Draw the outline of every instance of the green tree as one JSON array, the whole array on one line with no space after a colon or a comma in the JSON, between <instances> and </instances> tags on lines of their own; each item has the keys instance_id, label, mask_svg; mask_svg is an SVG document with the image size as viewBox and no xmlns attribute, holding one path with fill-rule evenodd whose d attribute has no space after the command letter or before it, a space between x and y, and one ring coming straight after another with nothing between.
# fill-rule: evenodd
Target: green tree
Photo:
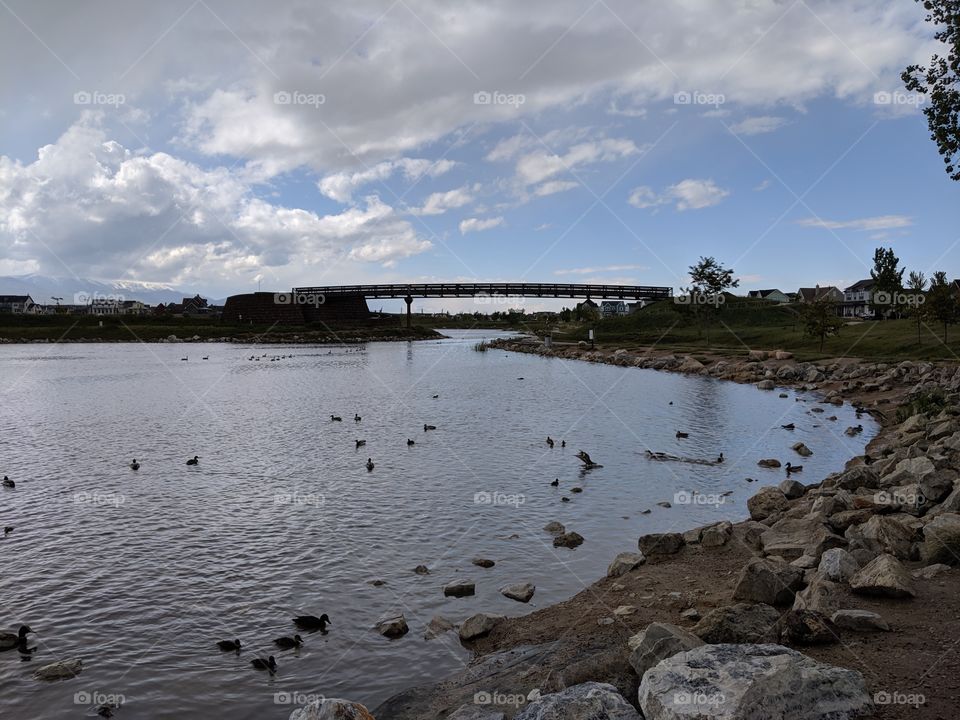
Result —
<instances>
[{"instance_id":1,"label":"green tree","mask_svg":"<svg viewBox=\"0 0 960 720\"><path fill-rule=\"evenodd\" d=\"M931 279L930 289L926 296L926 300L924 304L926 317L932 321L943 324L943 343L947 342L948 326L957 322L960 310L956 296L945 272L939 271L934 273Z\"/></svg>"},{"instance_id":2,"label":"green tree","mask_svg":"<svg viewBox=\"0 0 960 720\"><path fill-rule=\"evenodd\" d=\"M908 278L907 287L913 296L910 309L911 315L915 318L917 327L918 339L918 345L922 345L921 329L926 311L925 306L925 292L927 281L923 272L919 271L910 271Z\"/></svg>"},{"instance_id":3,"label":"green tree","mask_svg":"<svg viewBox=\"0 0 960 720\"><path fill-rule=\"evenodd\" d=\"M880 302L871 303L875 312L890 310L897 312L896 300L898 295L903 290L903 279L904 269L899 267L899 261L892 248L886 249L881 247L876 249L874 255L874 266L870 273L875 284L873 290L873 299Z\"/></svg>"},{"instance_id":4,"label":"green tree","mask_svg":"<svg viewBox=\"0 0 960 720\"><path fill-rule=\"evenodd\" d=\"M946 171L953 180L960 180L960 170L957 166L960 155L960 0L918 0L927 11L926 21L935 25L938 29L934 37L946 47L947 58L935 53L927 66L915 64L906 68L901 77L907 89L928 96L930 102L923 108L931 135L944 161Z\"/></svg>"},{"instance_id":5,"label":"green tree","mask_svg":"<svg viewBox=\"0 0 960 720\"><path fill-rule=\"evenodd\" d=\"M845 323L838 313L839 303L826 297L804 305L800 311L800 318L803 325L805 335L815 339L819 339L819 351L822 352L825 339L838 334Z\"/></svg>"},{"instance_id":6,"label":"green tree","mask_svg":"<svg viewBox=\"0 0 960 720\"><path fill-rule=\"evenodd\" d=\"M688 297L705 326L707 344L710 345L710 325L713 315L718 312L724 301L724 293L728 290L739 286L739 280L733 278L734 269L723 267L715 258L701 256L696 264L689 267L689 276L691 280L691 287L684 290L682 297Z\"/></svg>"}]
</instances>

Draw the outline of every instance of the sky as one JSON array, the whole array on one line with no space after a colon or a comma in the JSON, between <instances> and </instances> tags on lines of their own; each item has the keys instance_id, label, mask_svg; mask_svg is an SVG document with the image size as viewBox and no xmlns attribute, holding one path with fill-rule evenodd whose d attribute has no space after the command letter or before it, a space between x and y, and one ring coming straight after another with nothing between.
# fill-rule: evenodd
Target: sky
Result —
<instances>
[{"instance_id":1,"label":"sky","mask_svg":"<svg viewBox=\"0 0 960 720\"><path fill-rule=\"evenodd\" d=\"M676 0L670 3L629 0L368 1L138 0L0 0L0 276L30 274L147 282L202 289L213 296L320 284L463 281L586 282L686 286L688 267L704 254L734 269L743 289L846 285L868 276L875 247L891 246L908 268L960 275L959 186L946 175L921 111L923 98L905 92L899 72L939 50L919 4L910 0Z\"/></svg>"}]
</instances>

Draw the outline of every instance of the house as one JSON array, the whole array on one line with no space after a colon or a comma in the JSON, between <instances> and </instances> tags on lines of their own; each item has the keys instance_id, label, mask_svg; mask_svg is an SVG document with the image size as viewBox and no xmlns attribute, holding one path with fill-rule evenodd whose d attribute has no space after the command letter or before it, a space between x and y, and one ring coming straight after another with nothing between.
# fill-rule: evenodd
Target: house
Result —
<instances>
[{"instance_id":1,"label":"house","mask_svg":"<svg viewBox=\"0 0 960 720\"><path fill-rule=\"evenodd\" d=\"M784 293L777 289L767 289L763 290L753 290L748 292L748 298L761 299L782 304L790 302L790 298Z\"/></svg>"},{"instance_id":2,"label":"house","mask_svg":"<svg viewBox=\"0 0 960 720\"><path fill-rule=\"evenodd\" d=\"M843 290L844 298L841 305L841 313L843 317L858 318L872 318L875 314L872 304L874 283L874 279L864 279Z\"/></svg>"},{"instance_id":3,"label":"house","mask_svg":"<svg viewBox=\"0 0 960 720\"><path fill-rule=\"evenodd\" d=\"M116 298L96 298L91 301L88 306L88 314L96 316L115 316L121 314L121 301Z\"/></svg>"},{"instance_id":4,"label":"house","mask_svg":"<svg viewBox=\"0 0 960 720\"><path fill-rule=\"evenodd\" d=\"M181 305L183 315L191 315L206 314L208 311L208 301L197 294L194 298L183 298Z\"/></svg>"},{"instance_id":5,"label":"house","mask_svg":"<svg viewBox=\"0 0 960 720\"><path fill-rule=\"evenodd\" d=\"M827 300L842 303L844 300L844 293L834 286L826 286L822 287L817 285L813 288L800 288L796 294L796 300L801 303L806 304L823 300Z\"/></svg>"},{"instance_id":6,"label":"house","mask_svg":"<svg viewBox=\"0 0 960 720\"><path fill-rule=\"evenodd\" d=\"M628 308L626 303L620 299L615 301L601 301L600 308L601 316L605 318L621 316L628 314Z\"/></svg>"},{"instance_id":7,"label":"house","mask_svg":"<svg viewBox=\"0 0 960 720\"><path fill-rule=\"evenodd\" d=\"M0 295L0 313L27 314L35 314L37 311L37 306L29 295Z\"/></svg>"},{"instance_id":8,"label":"house","mask_svg":"<svg viewBox=\"0 0 960 720\"><path fill-rule=\"evenodd\" d=\"M126 315L143 315L147 313L150 308L141 301L133 300L124 300L120 302L120 313Z\"/></svg>"}]
</instances>

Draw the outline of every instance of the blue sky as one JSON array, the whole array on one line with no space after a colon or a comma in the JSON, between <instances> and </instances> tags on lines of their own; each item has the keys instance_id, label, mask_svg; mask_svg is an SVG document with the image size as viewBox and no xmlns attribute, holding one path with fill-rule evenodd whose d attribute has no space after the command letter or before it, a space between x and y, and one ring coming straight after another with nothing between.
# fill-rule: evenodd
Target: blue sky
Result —
<instances>
[{"instance_id":1,"label":"blue sky","mask_svg":"<svg viewBox=\"0 0 960 720\"><path fill-rule=\"evenodd\" d=\"M912 2L699 1L658 4L599 2L462 3L455 11L440 2L279 3L173 2L164 7L107 0L82 6L12 1L0 13L3 64L28 69L0 88L0 275L40 274L144 281L201 289L213 295L314 283L464 280L615 282L683 286L687 266L704 254L733 266L744 289L850 283L867 275L874 247L891 244L908 268L958 274L957 185L947 178L914 97L905 94L897 76L906 63L925 60L936 49L920 7ZM488 104L478 92L500 93Z\"/></svg>"}]
</instances>

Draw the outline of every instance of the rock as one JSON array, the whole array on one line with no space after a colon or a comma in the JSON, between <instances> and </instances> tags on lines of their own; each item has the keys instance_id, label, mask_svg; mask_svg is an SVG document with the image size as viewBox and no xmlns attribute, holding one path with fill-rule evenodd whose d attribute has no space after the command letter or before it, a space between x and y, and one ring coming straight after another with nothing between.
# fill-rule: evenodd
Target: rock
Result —
<instances>
[{"instance_id":1,"label":"rock","mask_svg":"<svg viewBox=\"0 0 960 720\"><path fill-rule=\"evenodd\" d=\"M803 457L810 457L813 453L803 442L798 442L793 445L791 449Z\"/></svg>"},{"instance_id":2,"label":"rock","mask_svg":"<svg viewBox=\"0 0 960 720\"><path fill-rule=\"evenodd\" d=\"M916 570L911 573L913 578L929 580L934 578L946 571L950 571L951 567L945 564L934 564Z\"/></svg>"},{"instance_id":3,"label":"rock","mask_svg":"<svg viewBox=\"0 0 960 720\"><path fill-rule=\"evenodd\" d=\"M793 603L795 592L801 588L803 583L803 571L788 564L767 559L754 558L744 567L733 593L733 599L775 605L789 605Z\"/></svg>"},{"instance_id":4,"label":"rock","mask_svg":"<svg viewBox=\"0 0 960 720\"><path fill-rule=\"evenodd\" d=\"M564 533L565 529L564 525L556 521L551 521L546 524L543 529L547 532L554 535L559 535Z\"/></svg>"},{"instance_id":5,"label":"rock","mask_svg":"<svg viewBox=\"0 0 960 720\"><path fill-rule=\"evenodd\" d=\"M698 373L704 369L704 365L691 356L687 356L677 369L678 372L685 373Z\"/></svg>"},{"instance_id":6,"label":"rock","mask_svg":"<svg viewBox=\"0 0 960 720\"><path fill-rule=\"evenodd\" d=\"M288 720L375 720L364 705L340 699L326 698L321 700L316 700L300 709L292 711Z\"/></svg>"},{"instance_id":7,"label":"rock","mask_svg":"<svg viewBox=\"0 0 960 720\"><path fill-rule=\"evenodd\" d=\"M770 720L782 718L793 720L850 720L871 709L872 705L861 673L821 663L793 650L774 644L722 645L703 646L665 660L644 675L639 690L639 701L645 720L715 719L720 720Z\"/></svg>"},{"instance_id":8,"label":"rock","mask_svg":"<svg viewBox=\"0 0 960 720\"><path fill-rule=\"evenodd\" d=\"M778 488L784 495L787 499L792 500L802 497L806 492L806 486L799 482L788 477L779 483Z\"/></svg>"},{"instance_id":9,"label":"rock","mask_svg":"<svg viewBox=\"0 0 960 720\"><path fill-rule=\"evenodd\" d=\"M860 465L849 469L837 476L833 483L836 488L852 491L860 487L871 488L877 488L879 485L879 478L875 470L865 465Z\"/></svg>"},{"instance_id":10,"label":"rock","mask_svg":"<svg viewBox=\"0 0 960 720\"><path fill-rule=\"evenodd\" d=\"M584 542L584 538L576 532L565 532L554 537L553 542L553 547L561 547L574 548L579 546Z\"/></svg>"},{"instance_id":11,"label":"rock","mask_svg":"<svg viewBox=\"0 0 960 720\"><path fill-rule=\"evenodd\" d=\"M792 609L785 612L778 622L776 630L782 643L786 643L803 646L839 643L839 630L833 622L825 615L814 610L806 609Z\"/></svg>"},{"instance_id":12,"label":"rock","mask_svg":"<svg viewBox=\"0 0 960 720\"><path fill-rule=\"evenodd\" d=\"M441 616L437 615L432 617L428 625L424 634L424 639L428 640L433 639L455 628L455 626L452 622Z\"/></svg>"},{"instance_id":13,"label":"rock","mask_svg":"<svg viewBox=\"0 0 960 720\"><path fill-rule=\"evenodd\" d=\"M471 560L472 564L484 568L491 568L495 566L495 561L489 559L483 558L478 557Z\"/></svg>"},{"instance_id":14,"label":"rock","mask_svg":"<svg viewBox=\"0 0 960 720\"><path fill-rule=\"evenodd\" d=\"M636 613L637 608L632 605L621 605L616 608L613 613L615 617L624 617L632 615Z\"/></svg>"},{"instance_id":15,"label":"rock","mask_svg":"<svg viewBox=\"0 0 960 720\"><path fill-rule=\"evenodd\" d=\"M639 677L643 677L644 673L664 659L674 655L703 645L704 640L678 626L664 623L654 622L628 640L629 654L629 662Z\"/></svg>"},{"instance_id":16,"label":"rock","mask_svg":"<svg viewBox=\"0 0 960 720\"><path fill-rule=\"evenodd\" d=\"M854 592L859 594L898 598L915 596L912 579L898 559L888 554L883 554L873 560L855 574L850 580L850 587Z\"/></svg>"},{"instance_id":17,"label":"rock","mask_svg":"<svg viewBox=\"0 0 960 720\"><path fill-rule=\"evenodd\" d=\"M789 563L791 566L806 570L812 569L817 567L819 562L819 558L809 555L802 555Z\"/></svg>"},{"instance_id":18,"label":"rock","mask_svg":"<svg viewBox=\"0 0 960 720\"><path fill-rule=\"evenodd\" d=\"M663 508L668 509L672 507L671 503L667 501L662 501L655 504Z\"/></svg>"},{"instance_id":19,"label":"rock","mask_svg":"<svg viewBox=\"0 0 960 720\"><path fill-rule=\"evenodd\" d=\"M565 688L559 692L542 695L514 716L514 720L642 720L641 716L624 698L613 685L595 682L588 682Z\"/></svg>"},{"instance_id":20,"label":"rock","mask_svg":"<svg viewBox=\"0 0 960 720\"><path fill-rule=\"evenodd\" d=\"M500 589L501 594L508 598L519 602L526 603L532 598L535 592L535 586L529 583L519 583L505 586Z\"/></svg>"},{"instance_id":21,"label":"rock","mask_svg":"<svg viewBox=\"0 0 960 720\"><path fill-rule=\"evenodd\" d=\"M756 494L747 500L747 506L752 520L763 520L776 513L786 510L789 506L789 502L786 497L780 489L773 487L764 487Z\"/></svg>"},{"instance_id":22,"label":"rock","mask_svg":"<svg viewBox=\"0 0 960 720\"><path fill-rule=\"evenodd\" d=\"M459 636L462 640L469 641L487 635L504 616L482 613L478 613L463 621L459 629Z\"/></svg>"},{"instance_id":23,"label":"rock","mask_svg":"<svg viewBox=\"0 0 960 720\"><path fill-rule=\"evenodd\" d=\"M475 582L464 579L449 583L443 587L444 596L453 597L460 597L473 596L475 593Z\"/></svg>"},{"instance_id":24,"label":"rock","mask_svg":"<svg viewBox=\"0 0 960 720\"><path fill-rule=\"evenodd\" d=\"M773 357L777 360L788 360L793 358L793 353L787 351L781 350L776 350Z\"/></svg>"},{"instance_id":25,"label":"rock","mask_svg":"<svg viewBox=\"0 0 960 720\"><path fill-rule=\"evenodd\" d=\"M863 547L876 553L889 553L902 560L910 559L915 532L892 517L882 515L873 515L865 524L848 528L846 535L852 542L856 541Z\"/></svg>"},{"instance_id":26,"label":"rock","mask_svg":"<svg viewBox=\"0 0 960 720\"><path fill-rule=\"evenodd\" d=\"M377 631L382 635L389 638L399 638L406 634L409 630L403 614L397 615L386 615L380 618L376 625Z\"/></svg>"},{"instance_id":27,"label":"rock","mask_svg":"<svg viewBox=\"0 0 960 720\"><path fill-rule=\"evenodd\" d=\"M838 608L838 589L837 584L829 580L819 572L815 572L808 580L807 587L796 594L793 606L794 610L806 609L819 612L825 615L829 615Z\"/></svg>"},{"instance_id":28,"label":"rock","mask_svg":"<svg viewBox=\"0 0 960 720\"><path fill-rule=\"evenodd\" d=\"M883 476L880 482L882 487L892 487L920 482L936 471L932 461L926 455L902 460L898 463L893 471Z\"/></svg>"},{"instance_id":29,"label":"rock","mask_svg":"<svg viewBox=\"0 0 960 720\"><path fill-rule=\"evenodd\" d=\"M430 574L429 569L424 565L419 565L414 568L413 572L419 575L426 575Z\"/></svg>"},{"instance_id":30,"label":"rock","mask_svg":"<svg viewBox=\"0 0 960 720\"><path fill-rule=\"evenodd\" d=\"M654 533L641 536L638 541L638 546L640 550L645 556L669 554L675 554L684 546L685 542L682 533Z\"/></svg>"},{"instance_id":31,"label":"rock","mask_svg":"<svg viewBox=\"0 0 960 720\"><path fill-rule=\"evenodd\" d=\"M701 620L701 615L699 611L695 608L690 608L680 613L680 616L685 619L695 622Z\"/></svg>"},{"instance_id":32,"label":"rock","mask_svg":"<svg viewBox=\"0 0 960 720\"><path fill-rule=\"evenodd\" d=\"M722 521L706 527L704 527L700 535L700 544L705 547L718 547L726 544L733 535L733 525L728 521Z\"/></svg>"},{"instance_id":33,"label":"rock","mask_svg":"<svg viewBox=\"0 0 960 720\"><path fill-rule=\"evenodd\" d=\"M818 569L827 579L836 582L846 582L859 570L859 564L851 554L842 548L833 548L825 551L821 557Z\"/></svg>"},{"instance_id":34,"label":"rock","mask_svg":"<svg viewBox=\"0 0 960 720\"><path fill-rule=\"evenodd\" d=\"M929 509L929 507L942 501L953 491L956 479L954 471L947 469L942 469L928 475L917 484L921 496L928 507L923 509Z\"/></svg>"},{"instance_id":35,"label":"rock","mask_svg":"<svg viewBox=\"0 0 960 720\"><path fill-rule=\"evenodd\" d=\"M890 631L890 626L878 613L854 609L843 609L835 612L831 619L835 626L842 629L857 632Z\"/></svg>"},{"instance_id":36,"label":"rock","mask_svg":"<svg viewBox=\"0 0 960 720\"><path fill-rule=\"evenodd\" d=\"M476 699L473 703L469 703L461 706L446 718L446 720L505 720L505 716L502 712L491 710L485 705L478 705Z\"/></svg>"},{"instance_id":37,"label":"rock","mask_svg":"<svg viewBox=\"0 0 960 720\"><path fill-rule=\"evenodd\" d=\"M759 603L754 604L739 603L734 605L718 608L711 611L692 629L692 633L705 642L713 644L728 643L757 643L768 642L775 638L774 627L780 617L780 613L770 605Z\"/></svg>"},{"instance_id":38,"label":"rock","mask_svg":"<svg viewBox=\"0 0 960 720\"><path fill-rule=\"evenodd\" d=\"M644 563L646 559L642 553L626 552L622 552L616 556L607 569L607 577L619 577L635 569Z\"/></svg>"},{"instance_id":39,"label":"rock","mask_svg":"<svg viewBox=\"0 0 960 720\"><path fill-rule=\"evenodd\" d=\"M779 460L770 458L772 459L762 459L757 463L759 467L770 468L778 468L782 466Z\"/></svg>"},{"instance_id":40,"label":"rock","mask_svg":"<svg viewBox=\"0 0 960 720\"><path fill-rule=\"evenodd\" d=\"M768 525L752 520L738 523L734 533L739 533L742 537L743 541L748 547L759 550L761 547L761 535L769 529Z\"/></svg>"},{"instance_id":41,"label":"rock","mask_svg":"<svg viewBox=\"0 0 960 720\"><path fill-rule=\"evenodd\" d=\"M760 381L756 385L756 387L761 390L774 390L776 386L773 380L769 379Z\"/></svg>"},{"instance_id":42,"label":"rock","mask_svg":"<svg viewBox=\"0 0 960 720\"><path fill-rule=\"evenodd\" d=\"M923 561L928 565L938 563L953 565L959 564L958 555L960 551L960 514L952 513L945 513L938 516L924 526L923 531L924 540L921 545L920 553Z\"/></svg>"},{"instance_id":43,"label":"rock","mask_svg":"<svg viewBox=\"0 0 960 720\"><path fill-rule=\"evenodd\" d=\"M824 551L837 547L846 546L848 541L843 537L834 533L814 516L813 518L785 518L772 525L761 537L761 545L765 554L769 555L780 556L787 560L794 560L806 554L818 560Z\"/></svg>"},{"instance_id":44,"label":"rock","mask_svg":"<svg viewBox=\"0 0 960 720\"><path fill-rule=\"evenodd\" d=\"M63 661L55 662L41 667L35 670L33 675L35 679L45 681L53 681L73 678L80 674L82 670L82 659L76 658Z\"/></svg>"}]
</instances>

